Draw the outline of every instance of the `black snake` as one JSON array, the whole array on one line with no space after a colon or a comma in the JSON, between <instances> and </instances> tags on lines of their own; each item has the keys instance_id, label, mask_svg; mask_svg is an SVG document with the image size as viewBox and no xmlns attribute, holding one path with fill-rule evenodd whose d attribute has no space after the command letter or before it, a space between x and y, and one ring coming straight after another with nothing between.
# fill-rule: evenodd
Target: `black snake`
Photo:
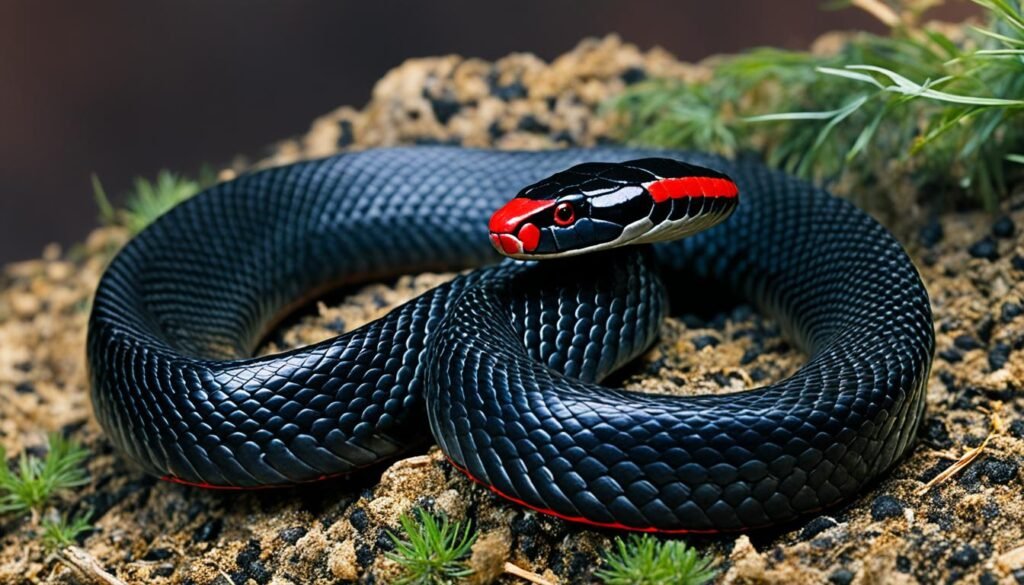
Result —
<instances>
[{"instance_id":1,"label":"black snake","mask_svg":"<svg viewBox=\"0 0 1024 585\"><path fill-rule=\"evenodd\" d=\"M500 152L444 147L369 150L257 172L215 186L175 208L131 241L110 264L95 297L87 341L95 413L113 443L150 472L184 483L238 488L295 484L347 473L398 453L430 431L455 465L506 498L560 517L609 527L670 532L734 530L783 522L845 500L889 468L909 449L922 416L934 339L928 296L910 259L887 230L851 204L756 162L732 161L706 154L605 148L534 152ZM596 385L652 342L667 306L663 280L694 303L724 287L777 317L810 358L794 376L749 392L690 397L636 394ZM554 256L687 234L730 215L732 219L684 239L539 262L510 261L467 273L418 297L364 327L314 345L268 357L249 357L273 320L295 301L326 286L432 270L456 270L494 262L493 245L519 257ZM722 173L663 160L570 167L591 161L625 161L667 156Z\"/></svg>"}]
</instances>

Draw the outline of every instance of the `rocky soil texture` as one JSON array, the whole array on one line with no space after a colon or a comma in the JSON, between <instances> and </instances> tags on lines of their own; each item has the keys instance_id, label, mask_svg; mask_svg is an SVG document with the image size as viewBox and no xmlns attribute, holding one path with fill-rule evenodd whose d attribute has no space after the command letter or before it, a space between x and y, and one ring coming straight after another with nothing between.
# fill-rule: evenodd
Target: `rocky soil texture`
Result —
<instances>
[{"instance_id":1,"label":"rocky soil texture","mask_svg":"<svg viewBox=\"0 0 1024 585\"><path fill-rule=\"evenodd\" d=\"M386 531L397 529L399 515L419 507L472 521L481 534L473 554L474 582L521 583L501 570L506 560L558 583L589 583L614 534L580 528L503 502L454 471L435 448L356 477L296 490L237 493L207 491L161 482L145 475L113 451L90 415L83 343L91 295L106 262L128 237L118 228L104 228L73 250L48 249L41 259L5 266L0 279L0 442L9 454L40 449L47 431L62 430L90 448L90 484L76 495L70 511L92 509L96 527L80 544L109 571L127 583L229 584L390 583L399 567L384 555L394 547ZM943 214L919 225L894 225L923 274L932 298L938 344L928 395L928 413L916 450L891 475L849 505L777 530L689 541L715 559L724 583L1024 583L1024 234L1024 191L1018 191L997 217L979 212ZM605 141L611 123L597 108L608 97L649 76L708 76L708 68L680 63L659 50L644 53L611 37L587 41L550 64L528 54L511 55L494 63L454 56L409 61L383 77L365 109L341 108L315 121L307 135L277 145L258 167L331 154L340 150L398 144L446 143L503 148L552 148ZM710 318L682 315L664 324L662 340L623 376L625 387L679 394L738 391L790 374L804 358L783 339L777 326L746 306ZM417 275L386 285L370 285L336 306L319 305L298 324L275 335L267 351L308 343L360 325L439 281L445 275ZM86 581L66 567L47 560L35 534L20 517L0 521L0 583L74 583ZM930 487L927 483L969 450L983 445L980 455L955 476ZM250 166L240 162L223 177Z\"/></svg>"}]
</instances>

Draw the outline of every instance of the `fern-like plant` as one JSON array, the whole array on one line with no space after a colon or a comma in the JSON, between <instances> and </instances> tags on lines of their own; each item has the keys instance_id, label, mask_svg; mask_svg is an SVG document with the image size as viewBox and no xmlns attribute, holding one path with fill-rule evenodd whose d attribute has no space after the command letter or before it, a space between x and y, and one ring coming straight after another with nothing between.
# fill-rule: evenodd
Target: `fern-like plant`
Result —
<instances>
[{"instance_id":1,"label":"fern-like plant","mask_svg":"<svg viewBox=\"0 0 1024 585\"><path fill-rule=\"evenodd\" d=\"M732 154L745 149L763 152L770 163L801 175L825 179L855 175L860 191L891 189L894 162L914 186L938 192L966 192L991 209L1008 190L1007 172L1024 173L1018 166L1024 159L1024 21L1019 0L975 0L988 16L988 26L953 29L918 25L925 3L918 0L903 0L898 11L885 8L880 18L893 28L889 36L862 34L850 36L835 53L823 55L773 49L759 49L713 62L714 75L699 82L656 80L635 86L608 104L619 116L619 137L629 142L676 148L690 148ZM895 5L851 1L857 5L880 7Z\"/></svg>"},{"instance_id":2,"label":"fern-like plant","mask_svg":"<svg viewBox=\"0 0 1024 585\"><path fill-rule=\"evenodd\" d=\"M681 541L662 541L649 535L631 535L628 539L616 538L615 549L605 556L602 568L597 571L596 575L606 585L703 585L715 576L711 560L701 555Z\"/></svg>"},{"instance_id":3,"label":"fern-like plant","mask_svg":"<svg viewBox=\"0 0 1024 585\"><path fill-rule=\"evenodd\" d=\"M0 514L30 512L35 523L47 503L59 492L86 484L89 479L83 464L88 455L87 451L76 443L56 433L49 436L49 446L47 454L41 459L23 452L20 456L14 471L8 468L6 461L6 451L0 446L0 459L3 463L0 467Z\"/></svg>"},{"instance_id":4,"label":"fern-like plant","mask_svg":"<svg viewBox=\"0 0 1024 585\"><path fill-rule=\"evenodd\" d=\"M422 510L418 511L418 521L411 516L403 514L400 519L403 534L402 538L389 531L389 535L395 544L395 551L386 555L404 568L405 574L396 582L400 585L450 585L473 573L466 561L477 535L468 524L452 523L444 516L437 518Z\"/></svg>"},{"instance_id":5,"label":"fern-like plant","mask_svg":"<svg viewBox=\"0 0 1024 585\"><path fill-rule=\"evenodd\" d=\"M93 529L90 519L91 514L87 513L70 518L65 513L55 519L47 518L42 521L42 543L47 553L56 553L67 547L75 544L76 540L80 535Z\"/></svg>"},{"instance_id":6,"label":"fern-like plant","mask_svg":"<svg viewBox=\"0 0 1024 585\"><path fill-rule=\"evenodd\" d=\"M196 194L205 186L214 182L210 172L204 170L203 177L198 181L189 179L166 170L161 170L153 182L138 176L134 182L134 189L127 195L124 209L117 209L111 202L97 176L93 175L92 184L95 198L104 222L111 225L123 225L133 234L140 232L152 222L175 206Z\"/></svg>"}]
</instances>

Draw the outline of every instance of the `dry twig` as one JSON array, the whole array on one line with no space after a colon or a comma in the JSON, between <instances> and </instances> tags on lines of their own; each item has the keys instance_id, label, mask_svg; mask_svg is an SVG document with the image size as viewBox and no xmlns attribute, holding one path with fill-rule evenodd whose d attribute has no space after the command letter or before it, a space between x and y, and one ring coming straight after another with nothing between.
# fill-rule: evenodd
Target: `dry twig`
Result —
<instances>
[{"instance_id":1,"label":"dry twig","mask_svg":"<svg viewBox=\"0 0 1024 585\"><path fill-rule=\"evenodd\" d=\"M509 574L520 578L532 583L539 585L557 585L537 574L521 568L507 561L504 565L505 572Z\"/></svg>"},{"instance_id":2,"label":"dry twig","mask_svg":"<svg viewBox=\"0 0 1024 585\"><path fill-rule=\"evenodd\" d=\"M964 469L982 453L992 438L1003 432L1004 426L999 414L1003 403L996 401L990 414L991 418L991 429L981 444L977 447L968 450L955 462L927 483L916 490L914 494L919 496L925 494L934 486L944 482Z\"/></svg>"},{"instance_id":3,"label":"dry twig","mask_svg":"<svg viewBox=\"0 0 1024 585\"><path fill-rule=\"evenodd\" d=\"M101 585L127 585L127 584L105 570L99 561L85 550L76 546L71 546L63 548L57 555L57 558L90 579L90 581Z\"/></svg>"}]
</instances>

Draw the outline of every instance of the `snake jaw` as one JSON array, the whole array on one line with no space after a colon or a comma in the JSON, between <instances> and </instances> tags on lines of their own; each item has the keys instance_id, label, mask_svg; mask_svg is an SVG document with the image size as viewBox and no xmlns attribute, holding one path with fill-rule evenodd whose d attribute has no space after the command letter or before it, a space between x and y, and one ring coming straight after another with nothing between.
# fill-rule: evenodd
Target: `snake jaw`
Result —
<instances>
[{"instance_id":1,"label":"snake jaw","mask_svg":"<svg viewBox=\"0 0 1024 585\"><path fill-rule=\"evenodd\" d=\"M540 229L533 223L526 221L538 212L550 208L558 202L554 200L536 200L518 197L513 199L493 214L489 222L490 239L492 244L499 253L511 256L521 255L530 253L537 249L541 236Z\"/></svg>"}]
</instances>

